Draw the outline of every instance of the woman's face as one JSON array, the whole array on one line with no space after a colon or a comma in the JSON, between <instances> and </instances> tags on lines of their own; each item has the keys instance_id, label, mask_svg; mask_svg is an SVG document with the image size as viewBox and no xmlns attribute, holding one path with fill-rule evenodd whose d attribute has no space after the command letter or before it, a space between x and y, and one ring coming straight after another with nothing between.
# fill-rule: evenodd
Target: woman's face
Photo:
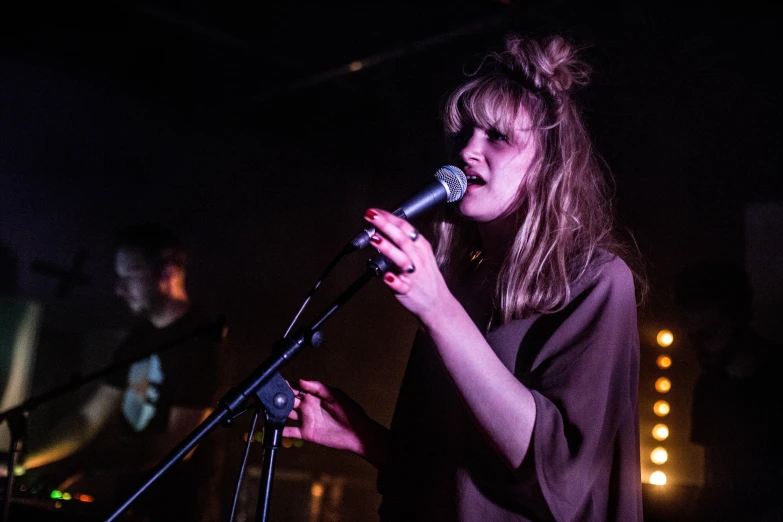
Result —
<instances>
[{"instance_id":1,"label":"woman's face","mask_svg":"<svg viewBox=\"0 0 783 522\"><path fill-rule=\"evenodd\" d=\"M535 140L527 117L520 116L515 123L515 129L512 136L506 136L495 129L478 127L466 128L462 134L459 156L463 164L468 183L466 192L459 204L459 210L464 216L481 223L490 222L504 216L516 201L522 184L535 155Z\"/></svg>"}]
</instances>

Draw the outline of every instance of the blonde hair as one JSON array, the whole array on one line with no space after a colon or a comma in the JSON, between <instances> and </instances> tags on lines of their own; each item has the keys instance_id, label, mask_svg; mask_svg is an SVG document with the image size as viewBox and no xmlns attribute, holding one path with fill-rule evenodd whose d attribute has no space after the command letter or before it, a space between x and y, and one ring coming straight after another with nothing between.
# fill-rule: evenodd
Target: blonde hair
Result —
<instances>
[{"instance_id":1,"label":"blonde hair","mask_svg":"<svg viewBox=\"0 0 783 522\"><path fill-rule=\"evenodd\" d=\"M529 118L536 148L534 157L512 209L517 218L517 231L497 278L496 299L502 322L538 313L554 312L566 305L570 299L573 284L585 271L599 247L615 253L621 248L614 238L611 203L602 164L595 153L579 109L571 98L571 91L588 83L590 68L576 57L577 50L562 37L554 36L539 42L511 35L506 38L505 51L488 54L468 80L452 92L444 105L442 115L446 134L456 136L466 128L477 126L512 136L515 122L522 113ZM436 255L445 273L454 276L467 265L481 247L476 225L464 219L453 209L447 209L436 225Z\"/></svg>"}]
</instances>

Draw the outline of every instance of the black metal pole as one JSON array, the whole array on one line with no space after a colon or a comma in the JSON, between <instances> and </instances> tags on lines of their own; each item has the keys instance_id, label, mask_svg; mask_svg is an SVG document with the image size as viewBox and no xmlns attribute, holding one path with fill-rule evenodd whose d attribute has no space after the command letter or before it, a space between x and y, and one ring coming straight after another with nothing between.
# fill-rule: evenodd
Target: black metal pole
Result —
<instances>
[{"instance_id":1,"label":"black metal pole","mask_svg":"<svg viewBox=\"0 0 783 522\"><path fill-rule=\"evenodd\" d=\"M259 400L265 407L268 420L277 416L280 420L280 431L293 405L293 393L285 381L279 374L278 370L293 359L304 346L319 346L322 340L322 336L318 329L337 309L354 295L374 276L381 276L390 262L383 255L379 254L368 262L367 270L353 283L308 327L292 338L284 338L277 342L270 357L219 401L218 408L182 442L158 465L150 478L104 522L113 522L144 491L177 461L185 455L219 423L229 421L248 409L249 404ZM262 477L264 492L263 499L258 500L268 506L271 491L274 462L274 450L264 463L267 478Z\"/></svg>"},{"instance_id":2,"label":"black metal pole","mask_svg":"<svg viewBox=\"0 0 783 522\"><path fill-rule=\"evenodd\" d=\"M259 488L259 497L257 502L256 517L256 522L267 522L269 514L273 481L274 470L277 452L280 448L282 436L282 426L272 422L266 422L264 431L263 442L264 453Z\"/></svg>"},{"instance_id":3,"label":"black metal pole","mask_svg":"<svg viewBox=\"0 0 783 522\"><path fill-rule=\"evenodd\" d=\"M234 522L236 516L236 512L241 486L243 479L245 470L253 440L258 418L260 413L260 409L256 407L248 434L248 438L242 462L237 477L234 493L232 506L230 514L229 522Z\"/></svg>"},{"instance_id":4,"label":"black metal pole","mask_svg":"<svg viewBox=\"0 0 783 522\"><path fill-rule=\"evenodd\" d=\"M160 354L173 347L178 346L191 339L203 335L211 337L215 336L218 340L222 340L225 330L225 320L221 315L217 321L194 329L170 341L157 346L129 359L116 362L92 373L73 379L67 383L42 394L32 397L19 405L0 413L0 422L11 415L21 411L29 412L40 405L77 389L100 378L129 367L133 364L149 357L154 354Z\"/></svg>"},{"instance_id":5,"label":"black metal pole","mask_svg":"<svg viewBox=\"0 0 783 522\"><path fill-rule=\"evenodd\" d=\"M149 357L153 354L161 353L173 347L178 346L192 338L203 335L216 336L220 341L225 335L225 320L224 316L219 316L216 322L195 329L177 338L148 350L141 354L130 359L113 363L97 371L75 379L63 385L42 394L32 397L21 404L0 413L0 423L5 420L8 425L11 436L8 459L8 470L5 490L3 495L2 516L2 522L8 522L14 478L14 470L19 461L24 446L27 433L27 417L30 411L40 405L77 389L100 378L122 369L128 368L133 364Z\"/></svg>"},{"instance_id":6,"label":"black metal pole","mask_svg":"<svg viewBox=\"0 0 783 522\"><path fill-rule=\"evenodd\" d=\"M17 410L6 417L10 435L10 443L7 461L7 474L3 496L2 513L2 520L5 522L9 520L11 499L14 485L14 480L15 470L23 450L27 427L27 413L22 410Z\"/></svg>"},{"instance_id":7,"label":"black metal pole","mask_svg":"<svg viewBox=\"0 0 783 522\"><path fill-rule=\"evenodd\" d=\"M228 416L229 412L225 410L220 411L216 410L170 453L166 460L155 469L152 475L139 489L114 512L105 520L109 522L117 519L130 505L134 501L153 483L169 469L174 464L186 456L195 445L218 424L222 422Z\"/></svg>"}]
</instances>

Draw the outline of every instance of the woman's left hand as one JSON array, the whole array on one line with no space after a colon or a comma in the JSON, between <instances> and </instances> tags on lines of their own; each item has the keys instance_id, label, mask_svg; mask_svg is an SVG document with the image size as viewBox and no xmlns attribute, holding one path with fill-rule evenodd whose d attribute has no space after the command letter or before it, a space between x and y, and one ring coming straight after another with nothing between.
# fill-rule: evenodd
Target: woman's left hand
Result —
<instances>
[{"instance_id":1,"label":"woman's left hand","mask_svg":"<svg viewBox=\"0 0 783 522\"><path fill-rule=\"evenodd\" d=\"M365 219L377 229L371 240L372 245L400 269L395 272L387 272L384 276L384 282L395 294L399 302L407 309L414 314L426 325L430 319L435 317L444 304L454 299L446 284L437 264L430 242L425 238L408 222L386 211L372 208L366 212Z\"/></svg>"}]
</instances>

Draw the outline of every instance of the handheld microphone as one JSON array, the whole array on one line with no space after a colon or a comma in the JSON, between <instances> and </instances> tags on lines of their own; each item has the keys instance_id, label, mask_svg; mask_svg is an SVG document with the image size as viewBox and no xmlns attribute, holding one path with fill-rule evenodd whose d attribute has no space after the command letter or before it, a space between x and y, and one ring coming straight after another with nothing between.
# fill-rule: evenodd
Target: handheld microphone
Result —
<instances>
[{"instance_id":1,"label":"handheld microphone","mask_svg":"<svg viewBox=\"0 0 783 522\"><path fill-rule=\"evenodd\" d=\"M403 219L409 220L429 210L439 204L446 202L450 203L458 201L463 197L467 187L466 177L462 170L454 166L448 165L438 169L434 175L435 179L401 204L392 214ZM370 227L357 234L344 248L344 253L349 253L363 248L369 245L370 239L375 233L375 227Z\"/></svg>"}]
</instances>

